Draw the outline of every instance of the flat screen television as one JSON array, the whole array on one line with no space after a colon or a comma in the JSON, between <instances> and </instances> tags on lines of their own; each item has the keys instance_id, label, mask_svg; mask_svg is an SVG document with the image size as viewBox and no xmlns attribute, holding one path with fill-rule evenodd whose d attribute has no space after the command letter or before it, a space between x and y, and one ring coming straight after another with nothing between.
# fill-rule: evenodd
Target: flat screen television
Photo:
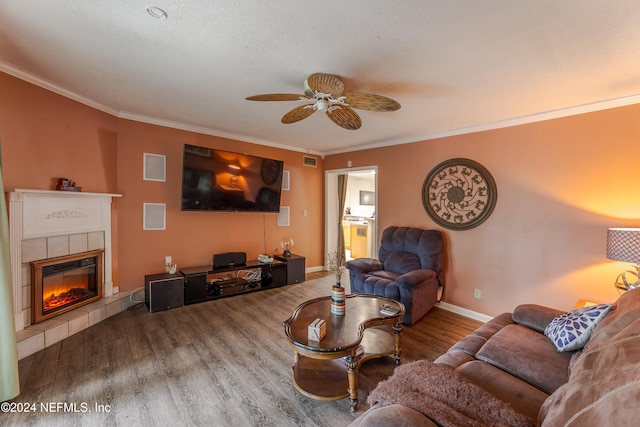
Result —
<instances>
[{"instance_id":1,"label":"flat screen television","mask_svg":"<svg viewBox=\"0 0 640 427\"><path fill-rule=\"evenodd\" d=\"M279 212L280 207L283 167L283 161L185 144L183 158L181 211L225 211L248 212Z\"/></svg>"}]
</instances>

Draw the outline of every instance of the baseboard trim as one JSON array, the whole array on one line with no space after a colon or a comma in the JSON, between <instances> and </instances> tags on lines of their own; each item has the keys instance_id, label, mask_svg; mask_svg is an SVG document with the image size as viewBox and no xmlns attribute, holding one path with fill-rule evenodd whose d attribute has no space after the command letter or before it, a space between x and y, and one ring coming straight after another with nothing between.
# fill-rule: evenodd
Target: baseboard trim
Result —
<instances>
[{"instance_id":1,"label":"baseboard trim","mask_svg":"<svg viewBox=\"0 0 640 427\"><path fill-rule=\"evenodd\" d=\"M469 318L483 322L487 322L494 317L487 315L467 309L451 304L444 302L439 302L435 305L445 310L453 312Z\"/></svg>"}]
</instances>

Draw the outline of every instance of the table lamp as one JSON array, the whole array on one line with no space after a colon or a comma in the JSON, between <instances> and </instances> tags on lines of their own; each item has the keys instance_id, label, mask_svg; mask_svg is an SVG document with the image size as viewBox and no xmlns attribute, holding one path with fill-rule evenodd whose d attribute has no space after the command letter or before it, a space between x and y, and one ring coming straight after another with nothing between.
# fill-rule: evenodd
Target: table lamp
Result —
<instances>
[{"instance_id":1,"label":"table lamp","mask_svg":"<svg viewBox=\"0 0 640 427\"><path fill-rule=\"evenodd\" d=\"M640 228L609 228L607 232L607 246L606 257L609 259L633 263L636 271L627 270L621 273L618 277L615 284L616 288L626 291L640 287L640 281L638 279L640 268Z\"/></svg>"}]
</instances>

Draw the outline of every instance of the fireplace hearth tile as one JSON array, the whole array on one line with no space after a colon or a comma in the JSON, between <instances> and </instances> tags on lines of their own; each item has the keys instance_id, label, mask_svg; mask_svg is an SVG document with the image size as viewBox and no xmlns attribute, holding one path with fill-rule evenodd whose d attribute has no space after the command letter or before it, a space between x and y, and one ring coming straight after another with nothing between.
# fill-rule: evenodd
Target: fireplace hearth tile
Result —
<instances>
[{"instance_id":1,"label":"fireplace hearth tile","mask_svg":"<svg viewBox=\"0 0 640 427\"><path fill-rule=\"evenodd\" d=\"M62 322L61 324L49 329L44 332L45 336L45 346L47 347L61 341L69 336L69 322Z\"/></svg>"},{"instance_id":2,"label":"fireplace hearth tile","mask_svg":"<svg viewBox=\"0 0 640 427\"><path fill-rule=\"evenodd\" d=\"M28 326L24 329L16 332L18 352L18 358L22 359L33 354L58 341L81 331L105 319L122 311L135 304L129 298L130 292L121 292L114 295L80 307L34 325Z\"/></svg>"},{"instance_id":3,"label":"fireplace hearth tile","mask_svg":"<svg viewBox=\"0 0 640 427\"><path fill-rule=\"evenodd\" d=\"M49 330L56 327L65 322L64 320L57 318L53 318L38 323L30 326L29 328L35 330L44 331Z\"/></svg>"},{"instance_id":4,"label":"fireplace hearth tile","mask_svg":"<svg viewBox=\"0 0 640 427\"><path fill-rule=\"evenodd\" d=\"M77 333L89 327L89 318L88 313L86 313L74 319L69 320L69 336Z\"/></svg>"},{"instance_id":5,"label":"fireplace hearth tile","mask_svg":"<svg viewBox=\"0 0 640 427\"><path fill-rule=\"evenodd\" d=\"M106 308L102 306L88 313L89 317L89 325L92 326L106 319L107 315Z\"/></svg>"},{"instance_id":6,"label":"fireplace hearth tile","mask_svg":"<svg viewBox=\"0 0 640 427\"><path fill-rule=\"evenodd\" d=\"M30 329L23 329L23 330L16 332L18 352L18 359L21 359L37 352L45 348L44 332Z\"/></svg>"},{"instance_id":7,"label":"fireplace hearth tile","mask_svg":"<svg viewBox=\"0 0 640 427\"><path fill-rule=\"evenodd\" d=\"M89 313L91 310L88 305L86 306L82 306L69 312L64 313L56 317L56 319L67 321L69 330L69 336L79 332L89 327Z\"/></svg>"},{"instance_id":8,"label":"fireplace hearth tile","mask_svg":"<svg viewBox=\"0 0 640 427\"><path fill-rule=\"evenodd\" d=\"M122 302L119 300L108 303L105 307L106 309L106 316L107 318L112 316L122 311Z\"/></svg>"},{"instance_id":9,"label":"fireplace hearth tile","mask_svg":"<svg viewBox=\"0 0 640 427\"><path fill-rule=\"evenodd\" d=\"M49 319L31 326L30 329L36 330L44 332L44 340L45 348L69 336L68 322L62 319L52 318L54 319Z\"/></svg>"}]
</instances>

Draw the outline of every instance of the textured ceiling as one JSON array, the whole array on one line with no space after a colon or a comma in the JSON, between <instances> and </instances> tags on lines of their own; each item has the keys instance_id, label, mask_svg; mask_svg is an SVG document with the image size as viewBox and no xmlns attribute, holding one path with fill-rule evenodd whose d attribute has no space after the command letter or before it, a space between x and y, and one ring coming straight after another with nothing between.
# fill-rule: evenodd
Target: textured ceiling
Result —
<instances>
[{"instance_id":1,"label":"textured ceiling","mask_svg":"<svg viewBox=\"0 0 640 427\"><path fill-rule=\"evenodd\" d=\"M328 153L411 141L540 118L539 113L561 114L640 102L640 3L636 0L540 0L530 1L392 0L312 1L157 0L153 3L168 12L165 20L154 19L145 11L150 1L126 0L95 1L77 0L0 0L0 70L43 86L118 116L264 144L320 153ZM350 131L338 127L320 112L294 124L282 124L279 119L298 102L252 102L244 97L264 93L303 93L303 81L314 71L335 74L345 82L346 90L381 94L397 100L403 107L394 113L358 110L363 122L360 130Z\"/></svg>"}]
</instances>

